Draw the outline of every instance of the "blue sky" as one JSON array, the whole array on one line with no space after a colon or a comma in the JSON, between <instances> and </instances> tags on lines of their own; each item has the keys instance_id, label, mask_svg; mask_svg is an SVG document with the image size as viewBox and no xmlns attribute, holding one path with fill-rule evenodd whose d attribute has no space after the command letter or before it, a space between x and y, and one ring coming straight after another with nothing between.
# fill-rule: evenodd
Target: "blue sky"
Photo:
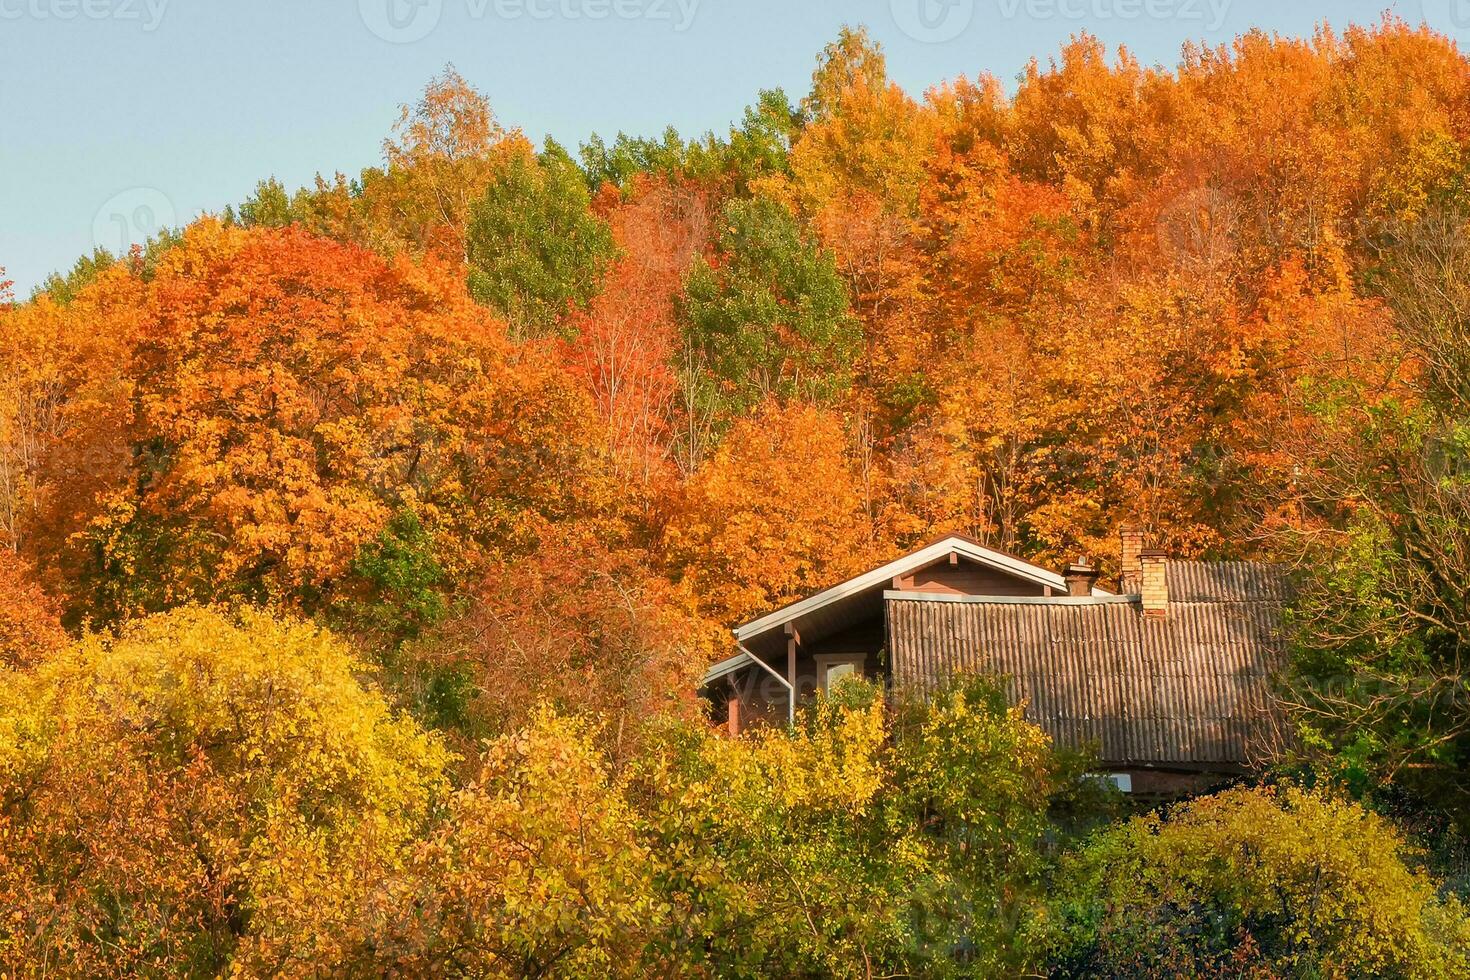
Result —
<instances>
[{"instance_id":1,"label":"blue sky","mask_svg":"<svg viewBox=\"0 0 1470 980\"><path fill-rule=\"evenodd\" d=\"M1377 0L1373 2L1284 0L721 0L27 0L0 0L0 262L23 296L52 269L65 268L97 242L116 248L160 222L175 223L238 201L263 177L274 175L294 188L320 171L353 173L380 161L380 147L401 103L413 100L428 78L450 62L489 96L502 122L575 145L590 133L656 133L670 123L686 133L725 128L762 87L784 86L794 97L804 93L817 52L845 23L865 24L885 47L893 77L915 93L944 78L990 71L1009 82L1033 55L1046 59L1072 32L1092 31L1111 45L1125 43L1146 62L1172 64L1187 38L1218 43L1253 26L1289 34L1309 34L1317 23L1375 22L1385 11L1470 39L1470 0Z\"/></svg>"}]
</instances>

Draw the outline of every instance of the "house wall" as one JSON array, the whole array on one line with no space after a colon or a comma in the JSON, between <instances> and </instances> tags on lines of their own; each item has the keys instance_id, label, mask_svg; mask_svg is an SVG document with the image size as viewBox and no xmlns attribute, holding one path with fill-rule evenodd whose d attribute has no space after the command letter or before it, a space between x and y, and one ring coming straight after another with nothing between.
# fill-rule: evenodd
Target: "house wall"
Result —
<instances>
[{"instance_id":1,"label":"house wall","mask_svg":"<svg viewBox=\"0 0 1470 980\"><path fill-rule=\"evenodd\" d=\"M886 632L883 616L871 617L818 642L798 647L797 660L798 705L813 697L818 687L817 661L823 655L861 653L864 657L864 677L886 681L889 674L882 655ZM744 729L767 723L785 724L787 717L786 688L768 673L757 668L743 670L737 677L735 690L727 681L722 683L712 692L714 720L718 723L727 722L727 703L731 697L738 697L740 704L740 727ZM785 678L788 670L784 655L770 665Z\"/></svg>"},{"instance_id":2,"label":"house wall","mask_svg":"<svg viewBox=\"0 0 1470 980\"><path fill-rule=\"evenodd\" d=\"M817 687L817 658L824 655L860 653L864 655L863 673L866 678L886 680L888 673L887 666L881 657L886 639L885 625L882 616L875 616L832 636L798 649L798 686L803 698L811 695Z\"/></svg>"},{"instance_id":3,"label":"house wall","mask_svg":"<svg viewBox=\"0 0 1470 980\"><path fill-rule=\"evenodd\" d=\"M1239 779L1239 771L1208 771L1187 773L1135 768L1116 770L1128 774L1131 780L1131 794L1140 800L1161 799L1172 799L1206 793L1220 789Z\"/></svg>"},{"instance_id":4,"label":"house wall","mask_svg":"<svg viewBox=\"0 0 1470 980\"><path fill-rule=\"evenodd\" d=\"M784 725L787 720L786 691L769 674L756 668L748 668L725 678L704 692L710 703L712 719L717 725L728 726L731 701L738 702L739 730L745 730L767 724ZM784 667L774 665L784 674Z\"/></svg>"},{"instance_id":5,"label":"house wall","mask_svg":"<svg viewBox=\"0 0 1470 980\"><path fill-rule=\"evenodd\" d=\"M798 705L810 699L818 689L817 658L829 655L861 653L864 658L864 677L890 683L893 667L886 654L887 630L884 613L879 611L830 636L803 642L798 646L796 666ZM900 590L936 594L1011 596L1040 596L1048 594L1043 586L962 558L954 564L946 559L893 580L892 587ZM787 689L767 672L752 667L739 673L734 690L727 681L711 694L715 721L726 722L728 700L738 697L741 729L765 723L785 724L787 716ZM784 653L770 661L772 667L785 678L788 667Z\"/></svg>"},{"instance_id":6,"label":"house wall","mask_svg":"<svg viewBox=\"0 0 1470 980\"><path fill-rule=\"evenodd\" d=\"M895 579L894 586L897 590L943 594L1007 596L1040 596L1046 593L1043 586L962 559L958 564L952 565L944 561Z\"/></svg>"}]
</instances>

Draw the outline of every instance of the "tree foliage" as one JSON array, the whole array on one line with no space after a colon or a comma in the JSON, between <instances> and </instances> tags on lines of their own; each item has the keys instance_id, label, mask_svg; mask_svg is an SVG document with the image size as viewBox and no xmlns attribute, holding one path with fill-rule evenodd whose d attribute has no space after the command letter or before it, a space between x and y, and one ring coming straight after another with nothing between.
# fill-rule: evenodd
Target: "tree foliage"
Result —
<instances>
[{"instance_id":1,"label":"tree foliage","mask_svg":"<svg viewBox=\"0 0 1470 980\"><path fill-rule=\"evenodd\" d=\"M498 323L485 317L433 271L384 263L360 249L313 238L294 228L238 230L207 223L192 228L121 318L143 322L127 352L126 375L134 381L121 403L121 441L130 451L114 481L100 489L70 530L83 588L77 595L95 615L114 618L184 600L232 595L291 601L316 609L350 584L354 564L404 508L413 512L439 546L438 560L458 569L530 547L544 521L593 518L611 498L588 405L540 351L512 349ZM566 467L557 481L545 478L559 465Z\"/></svg>"},{"instance_id":2,"label":"tree foliage","mask_svg":"<svg viewBox=\"0 0 1470 980\"><path fill-rule=\"evenodd\" d=\"M713 457L690 482L664 533L669 560L711 619L730 625L857 570L865 549L862 486L847 447L841 420L827 411L800 405L786 408L768 402L754 415L737 423Z\"/></svg>"},{"instance_id":3,"label":"tree foliage","mask_svg":"<svg viewBox=\"0 0 1470 980\"><path fill-rule=\"evenodd\" d=\"M62 629L56 604L39 586L29 565L12 551L0 547L0 594L4 599L0 606L0 667L24 667L36 662L64 644L66 637Z\"/></svg>"},{"instance_id":4,"label":"tree foliage","mask_svg":"<svg viewBox=\"0 0 1470 980\"><path fill-rule=\"evenodd\" d=\"M514 155L494 174L485 193L470 206L467 248L470 294L479 302L496 310L519 336L541 336L555 332L562 321L598 293L602 278L617 251L608 226L589 210L590 196L580 171L565 150L550 140L537 157Z\"/></svg>"},{"instance_id":5,"label":"tree foliage","mask_svg":"<svg viewBox=\"0 0 1470 980\"><path fill-rule=\"evenodd\" d=\"M96 251L22 301L0 286L0 973L98 974L1005 975L1038 971L1353 975L1463 973L1464 919L1382 821L1326 792L1239 790L1102 834L1054 876L1077 828L1063 810L1092 793L992 686L963 684L916 705L839 689L797 727L733 741L706 729L689 688L726 651L725 629L953 530L1042 565L1092 554L1113 565L1119 524L1140 524L1178 556L1293 560L1302 573L1284 701L1300 735L1298 762L1376 806L1388 800L1465 823L1469 348L1466 343L1470 63L1447 37L1389 18L1303 38L1253 32L1152 67L1081 34L1007 84L987 74L906 92L868 31L846 28L819 54L807 92L762 91L740 119L710 134L588 139L577 160L551 142L540 153L451 67L402 108L377 165L295 190L268 178L241 205L118 257Z\"/></svg>"},{"instance_id":6,"label":"tree foliage","mask_svg":"<svg viewBox=\"0 0 1470 980\"><path fill-rule=\"evenodd\" d=\"M366 168L352 181L339 172L330 178L318 174L313 186L290 194L273 178L259 183L253 196L241 204L237 218L248 227L299 224L313 232L372 249L388 256L407 253L457 265L464 264L466 226L471 207L507 160L527 158L533 149L519 131L502 128L487 100L450 65L428 83L417 103L401 105L392 135L383 141L384 166Z\"/></svg>"},{"instance_id":7,"label":"tree foliage","mask_svg":"<svg viewBox=\"0 0 1470 980\"><path fill-rule=\"evenodd\" d=\"M116 638L90 637L23 673L8 675L0 699L0 888L8 913L0 927L0 955L10 971L38 975L62 970L72 975L218 972L237 959L287 969L329 954L336 929L357 930L350 913L374 877L393 867L395 849L417 835L444 788L445 750L356 681L362 665L340 642L310 626L277 621L257 612L228 613L188 608L131 626Z\"/></svg>"},{"instance_id":8,"label":"tree foliage","mask_svg":"<svg viewBox=\"0 0 1470 980\"><path fill-rule=\"evenodd\" d=\"M710 394L728 414L743 414L764 398L798 399L819 403L831 400L848 386L858 347L859 332L831 257L803 240L797 221L776 202L760 198L728 204L721 219L723 227L714 239L714 260L696 262L688 276L680 312L684 325L684 341L705 363Z\"/></svg>"},{"instance_id":9,"label":"tree foliage","mask_svg":"<svg viewBox=\"0 0 1470 980\"><path fill-rule=\"evenodd\" d=\"M648 574L634 553L608 553L596 544L569 538L544 541L544 553L506 568L498 568L467 590L457 616L403 652L402 669L414 676L427 708L424 714L475 738L520 729L543 707L600 719L599 745L619 762L637 748L644 726L657 717L695 718L699 710L692 697L702 665L714 659L719 641L712 631L664 580Z\"/></svg>"},{"instance_id":10,"label":"tree foliage","mask_svg":"<svg viewBox=\"0 0 1470 980\"><path fill-rule=\"evenodd\" d=\"M1445 977L1462 975L1470 963L1470 921L1458 899L1441 900L1432 881L1414 869L1406 842L1384 819L1331 795L1288 786L1282 789L1232 790L1182 806L1167 815L1137 818L1090 843L1069 866L1070 888L1061 910L1065 933L1062 976L1317 976L1350 975Z\"/></svg>"},{"instance_id":11,"label":"tree foliage","mask_svg":"<svg viewBox=\"0 0 1470 980\"><path fill-rule=\"evenodd\" d=\"M1319 408L1324 432L1310 463L1311 503L1340 530L1328 544L1308 547L1316 565L1298 609L1292 698L1310 748L1330 755L1361 786L1389 778L1452 803L1463 816L1467 802L1462 786L1470 751L1464 663L1470 644L1470 406L1470 321L1464 312L1470 286L1470 253L1465 212L1452 202L1441 202L1403 231L1390 258L1387 292L1409 367L1400 388L1378 398L1365 397L1360 385L1344 385L1323 391Z\"/></svg>"}]
</instances>

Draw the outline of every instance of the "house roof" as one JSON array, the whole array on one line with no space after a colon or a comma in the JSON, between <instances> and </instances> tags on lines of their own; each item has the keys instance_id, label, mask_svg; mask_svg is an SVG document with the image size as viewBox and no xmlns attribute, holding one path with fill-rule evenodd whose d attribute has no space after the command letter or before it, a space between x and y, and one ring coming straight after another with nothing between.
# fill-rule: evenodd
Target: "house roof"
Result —
<instances>
[{"instance_id":1,"label":"house roof","mask_svg":"<svg viewBox=\"0 0 1470 980\"><path fill-rule=\"evenodd\" d=\"M1029 598L950 596L902 592L886 592L889 650L896 684L928 687L958 669L1004 675L1014 702L1025 704L1027 715L1063 746L1098 746L1102 762L1113 765L1244 766L1268 756L1283 742L1281 719L1270 695L1270 677L1282 662L1281 613L1289 585L1280 567L1244 562L1211 563L1170 561L1165 570L1171 598L1165 619L1144 617L1137 596Z\"/></svg>"},{"instance_id":2,"label":"house roof","mask_svg":"<svg viewBox=\"0 0 1470 980\"><path fill-rule=\"evenodd\" d=\"M734 632L738 643L747 644L774 631L781 631L789 624L800 626L805 621L820 625L830 622L849 621L869 606L874 613L881 608L883 592L891 586L893 579L944 560L953 554L1019 579L1065 592L1067 587L1061 574L985 546L965 535L951 534L940 538L903 556L736 627ZM1104 596L1111 593L1095 588L1092 594Z\"/></svg>"},{"instance_id":3,"label":"house roof","mask_svg":"<svg viewBox=\"0 0 1470 980\"><path fill-rule=\"evenodd\" d=\"M747 665L754 663L754 658L749 654L743 651L715 664L707 671L700 686L708 685L741 669Z\"/></svg>"}]
</instances>

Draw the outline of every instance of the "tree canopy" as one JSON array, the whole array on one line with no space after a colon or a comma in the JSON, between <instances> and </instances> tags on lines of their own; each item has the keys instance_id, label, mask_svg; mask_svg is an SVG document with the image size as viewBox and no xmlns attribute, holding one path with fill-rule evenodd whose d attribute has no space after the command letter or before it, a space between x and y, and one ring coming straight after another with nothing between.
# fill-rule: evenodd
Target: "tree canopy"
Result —
<instances>
[{"instance_id":1,"label":"tree canopy","mask_svg":"<svg viewBox=\"0 0 1470 980\"><path fill-rule=\"evenodd\" d=\"M20 299L0 273L0 973L20 975L846 976L1149 975L1453 976L1464 973L1470 610L1470 62L1450 38L1392 17L1300 38L1254 31L1153 67L1084 33L1007 83L984 73L906 91L867 30L847 27L818 54L806 91L759 90L739 118L705 133L623 134L539 150L452 66L401 107L376 165L291 188L267 175L243 201L116 256L97 249ZM1174 809L1128 814L987 678L963 677L924 701L846 684L815 701L795 725L734 739L711 729L692 687L729 650L729 628L954 531L1043 566L1092 555L1113 575L1123 526L1138 525L1175 557L1283 562L1294 569L1287 663L1275 695L1295 738L1277 770Z\"/></svg>"}]
</instances>

